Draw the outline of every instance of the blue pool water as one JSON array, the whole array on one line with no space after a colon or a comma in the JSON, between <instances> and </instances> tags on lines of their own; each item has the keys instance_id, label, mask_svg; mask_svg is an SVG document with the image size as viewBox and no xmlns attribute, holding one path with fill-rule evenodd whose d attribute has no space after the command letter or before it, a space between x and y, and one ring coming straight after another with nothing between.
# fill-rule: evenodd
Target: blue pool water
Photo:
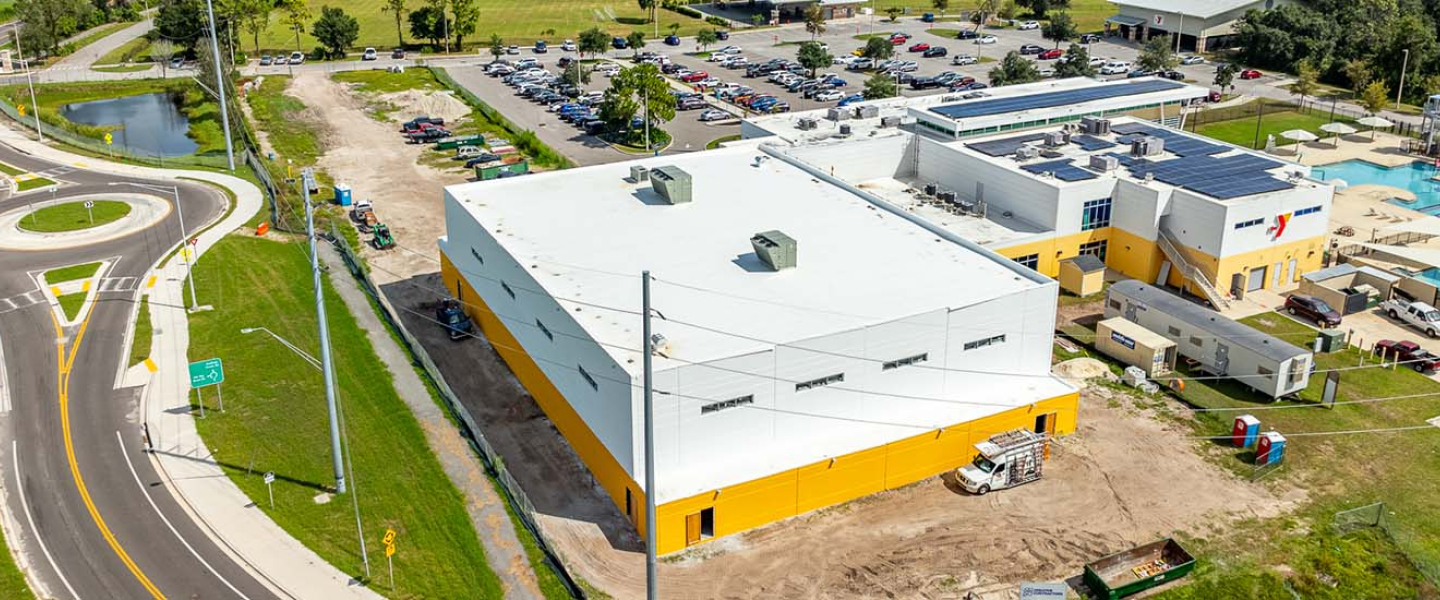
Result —
<instances>
[{"instance_id":1,"label":"blue pool water","mask_svg":"<svg viewBox=\"0 0 1440 600\"><path fill-rule=\"evenodd\" d=\"M1314 176L1322 180L1341 179L1351 185L1378 184L1407 190L1415 194L1417 200L1412 203L1390 200L1397 205L1433 214L1440 213L1440 181L1433 180L1440 172L1434 166L1421 162L1416 162L1403 166L1388 168L1358 159L1313 168Z\"/></svg>"},{"instance_id":2,"label":"blue pool water","mask_svg":"<svg viewBox=\"0 0 1440 600\"><path fill-rule=\"evenodd\" d=\"M1433 267L1414 274L1412 276L1435 286L1440 287L1440 268L1433 268Z\"/></svg>"}]
</instances>

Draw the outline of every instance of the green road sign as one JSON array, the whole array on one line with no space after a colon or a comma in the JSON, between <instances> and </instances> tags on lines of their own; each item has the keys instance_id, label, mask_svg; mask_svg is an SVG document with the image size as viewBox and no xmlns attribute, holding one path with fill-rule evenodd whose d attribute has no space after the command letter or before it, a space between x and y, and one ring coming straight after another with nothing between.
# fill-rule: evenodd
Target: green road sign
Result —
<instances>
[{"instance_id":1,"label":"green road sign","mask_svg":"<svg viewBox=\"0 0 1440 600\"><path fill-rule=\"evenodd\" d=\"M199 388L219 384L224 381L224 374L222 360L218 358L189 363L190 384L192 388Z\"/></svg>"}]
</instances>

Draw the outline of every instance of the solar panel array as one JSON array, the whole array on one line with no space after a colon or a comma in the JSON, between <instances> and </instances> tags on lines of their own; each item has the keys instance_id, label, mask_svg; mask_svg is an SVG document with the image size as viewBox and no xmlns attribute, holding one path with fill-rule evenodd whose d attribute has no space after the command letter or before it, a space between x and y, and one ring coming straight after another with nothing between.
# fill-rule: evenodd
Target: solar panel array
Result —
<instances>
[{"instance_id":1,"label":"solar panel array","mask_svg":"<svg viewBox=\"0 0 1440 600\"><path fill-rule=\"evenodd\" d=\"M1227 199L1294 188L1293 184L1273 177L1267 170L1283 166L1279 162L1248 154L1242 154L1228 157L1195 156L1163 161L1149 161L1133 159L1127 166L1137 178L1151 173L1157 180L1221 199Z\"/></svg>"},{"instance_id":2,"label":"solar panel array","mask_svg":"<svg viewBox=\"0 0 1440 600\"><path fill-rule=\"evenodd\" d=\"M1090 152L1115 147L1115 143L1096 137L1089 135L1080 135L1072 137L1071 141L1079 146L1085 151Z\"/></svg>"},{"instance_id":3,"label":"solar panel array","mask_svg":"<svg viewBox=\"0 0 1440 600\"><path fill-rule=\"evenodd\" d=\"M1026 165L1020 167L1026 171L1037 174L1049 172L1062 181L1078 181L1098 178L1096 174L1090 171L1074 166L1069 158Z\"/></svg>"},{"instance_id":4,"label":"solar panel array","mask_svg":"<svg viewBox=\"0 0 1440 600\"><path fill-rule=\"evenodd\" d=\"M1218 154L1227 151L1228 147L1208 142L1170 130L1151 126L1140 123L1131 122L1112 125L1111 131L1123 135L1119 139L1121 143L1129 144L1143 134L1160 138L1164 141L1164 150L1179 156L1194 156Z\"/></svg>"},{"instance_id":5,"label":"solar panel array","mask_svg":"<svg viewBox=\"0 0 1440 600\"><path fill-rule=\"evenodd\" d=\"M1040 141L1045 139L1046 133L1034 133L981 142L970 143L966 146L991 157L1009 156L1015 153L1019 148L1032 142Z\"/></svg>"},{"instance_id":6,"label":"solar panel array","mask_svg":"<svg viewBox=\"0 0 1440 600\"><path fill-rule=\"evenodd\" d=\"M934 107L929 111L953 119L959 119L1008 113L1043 108L1051 108L1119 97L1179 89L1185 86L1181 83L1160 79L1151 79L1117 84L1019 96L988 99Z\"/></svg>"}]
</instances>

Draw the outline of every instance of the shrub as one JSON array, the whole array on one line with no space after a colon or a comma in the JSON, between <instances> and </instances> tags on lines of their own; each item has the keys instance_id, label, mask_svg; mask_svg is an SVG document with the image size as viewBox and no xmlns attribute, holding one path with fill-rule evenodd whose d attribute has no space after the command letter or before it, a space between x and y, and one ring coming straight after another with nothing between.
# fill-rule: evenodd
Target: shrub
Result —
<instances>
[{"instance_id":1,"label":"shrub","mask_svg":"<svg viewBox=\"0 0 1440 600\"><path fill-rule=\"evenodd\" d=\"M680 14L694 18L703 18L705 15L699 11L688 6L681 5L665 6L664 7Z\"/></svg>"},{"instance_id":2,"label":"shrub","mask_svg":"<svg viewBox=\"0 0 1440 600\"><path fill-rule=\"evenodd\" d=\"M720 27L728 27L729 23L726 19L716 16L713 15L705 17L705 21L710 24Z\"/></svg>"}]
</instances>

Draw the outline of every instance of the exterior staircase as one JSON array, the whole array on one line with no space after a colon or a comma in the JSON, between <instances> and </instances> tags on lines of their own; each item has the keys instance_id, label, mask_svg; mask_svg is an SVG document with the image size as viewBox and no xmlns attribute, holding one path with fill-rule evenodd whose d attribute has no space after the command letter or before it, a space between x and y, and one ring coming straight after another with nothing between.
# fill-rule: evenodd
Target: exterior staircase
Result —
<instances>
[{"instance_id":1,"label":"exterior staircase","mask_svg":"<svg viewBox=\"0 0 1440 600\"><path fill-rule=\"evenodd\" d=\"M1222 311L1230 307L1230 303L1198 268L1190 264L1171 234L1162 227L1159 231L1157 241L1163 253L1179 271L1183 279L1189 281L1202 292L1216 310Z\"/></svg>"}]
</instances>

